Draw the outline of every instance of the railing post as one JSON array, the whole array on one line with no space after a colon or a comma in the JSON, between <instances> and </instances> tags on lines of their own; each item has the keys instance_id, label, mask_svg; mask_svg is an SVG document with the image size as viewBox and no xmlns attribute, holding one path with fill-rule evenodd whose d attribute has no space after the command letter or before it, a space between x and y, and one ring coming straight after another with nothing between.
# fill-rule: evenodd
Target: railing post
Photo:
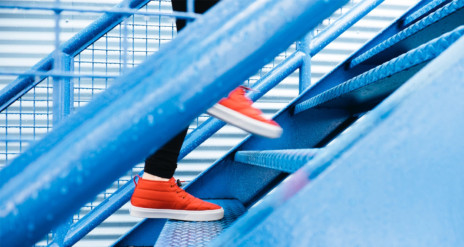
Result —
<instances>
[{"instance_id":1,"label":"railing post","mask_svg":"<svg viewBox=\"0 0 464 247\"><path fill-rule=\"evenodd\" d=\"M53 77L53 126L55 126L64 119L71 113L73 105L73 85L71 77ZM56 57L54 61L54 71L57 73L70 73L73 69L73 58L68 55L57 50L56 53ZM55 229L53 231L53 242L57 244L51 246L63 246L64 241L65 237L73 222L72 216L64 222Z\"/></svg>"},{"instance_id":2,"label":"railing post","mask_svg":"<svg viewBox=\"0 0 464 247\"><path fill-rule=\"evenodd\" d=\"M73 85L70 77L53 77L53 126L55 126L71 113L73 102ZM61 11L55 10L55 47L53 71L59 74L64 73L70 73L72 70L72 57L64 53L60 48L60 38L61 28L60 24L61 16ZM61 246L63 246L64 239L73 222L73 216L65 220L65 222L58 226L54 231L54 242ZM55 6L60 8L60 0L55 0Z\"/></svg>"},{"instance_id":3,"label":"railing post","mask_svg":"<svg viewBox=\"0 0 464 247\"><path fill-rule=\"evenodd\" d=\"M312 39L312 31L306 35L300 40L296 42L297 48L297 50L305 54L301 66L299 70L299 93L301 94L304 90L310 86L311 82L311 54L310 43Z\"/></svg>"},{"instance_id":4,"label":"railing post","mask_svg":"<svg viewBox=\"0 0 464 247\"><path fill-rule=\"evenodd\" d=\"M66 116L70 114L72 110L73 98L73 84L70 77L54 77L53 82L53 125L55 125L65 118ZM54 70L60 73L72 71L72 58L66 54L62 53L58 55L60 56L59 61L55 62L55 66L59 66Z\"/></svg>"}]
</instances>

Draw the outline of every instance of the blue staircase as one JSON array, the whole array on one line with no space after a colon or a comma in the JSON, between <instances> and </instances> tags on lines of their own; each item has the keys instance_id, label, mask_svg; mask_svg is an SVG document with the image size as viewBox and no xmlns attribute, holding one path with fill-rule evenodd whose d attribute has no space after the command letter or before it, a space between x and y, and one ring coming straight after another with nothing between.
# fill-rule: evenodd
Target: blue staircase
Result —
<instances>
[{"instance_id":1,"label":"blue staircase","mask_svg":"<svg viewBox=\"0 0 464 247\"><path fill-rule=\"evenodd\" d=\"M285 130L281 138L271 140L251 135L185 187L188 193L224 206L225 218L215 222L187 222L156 219L143 220L116 242L114 246L457 246L464 245L464 215L461 210L464 206L464 160L462 154L464 94L463 76L464 68L464 0L423 0L411 9L314 85L309 87L273 117ZM0 209L1 225L11 226L29 216L42 205L50 207L44 217L36 217L18 233L10 226L0 236L2 243L13 243L25 233L29 244L35 241L124 171L165 142L192 119L240 83L279 51L300 37L345 2L302 1L225 1L206 14L215 20L207 24L200 18L187 28L170 46L178 49L161 51L130 73L118 79L118 84L65 122L0 173L0 200L6 204ZM296 52L259 81L249 96L255 100L296 69L303 68L305 59L313 55L342 31L382 1L365 1L313 40L311 47L303 40ZM90 214L72 226L60 245L71 246L117 208L129 200L133 185L129 183ZM219 120L210 119L188 136L181 153L181 159L223 125ZM117 153L119 171L105 170L100 174L110 174L92 179L85 171L97 167L104 159ZM50 202L62 187L78 186L75 196ZM256 41L249 50L238 49L242 35ZM55 174L60 178L51 178L35 183L24 183L38 175ZM165 119L156 124L146 120L147 116L179 119L174 125ZM190 93L182 90L192 80L199 81ZM184 73L178 76L170 66L176 62ZM12 191L25 184L18 196L12 196ZM60 203L77 204L64 211ZM119 149L131 145L126 154L118 154ZM166 130L164 135L153 133L153 128ZM181 54L186 60L179 62L173 58ZM49 165L51 161L62 163L60 167ZM256 32L271 25L276 29ZM106 147L95 152L96 145ZM222 62L224 69L213 65ZM212 77L200 76L196 70ZM35 192L36 196L31 200L28 195ZM147 140L148 133L156 140ZM160 70L152 72L154 66Z\"/></svg>"}]
</instances>

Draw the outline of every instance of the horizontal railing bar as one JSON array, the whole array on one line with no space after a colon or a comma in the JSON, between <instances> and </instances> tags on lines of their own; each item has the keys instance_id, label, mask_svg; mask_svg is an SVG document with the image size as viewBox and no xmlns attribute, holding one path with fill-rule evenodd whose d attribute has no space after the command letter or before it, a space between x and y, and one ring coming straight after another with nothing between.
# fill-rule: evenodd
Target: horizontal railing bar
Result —
<instances>
[{"instance_id":1,"label":"horizontal railing bar","mask_svg":"<svg viewBox=\"0 0 464 247\"><path fill-rule=\"evenodd\" d=\"M38 71L22 72L14 72L0 71L0 75L9 76L35 76L46 77L67 78L100 78L98 79L104 78L102 79L111 78L115 78L121 75L115 75L93 74L80 74L60 72L42 72Z\"/></svg>"},{"instance_id":2,"label":"horizontal railing bar","mask_svg":"<svg viewBox=\"0 0 464 247\"><path fill-rule=\"evenodd\" d=\"M117 25L123 21L126 16L127 15L115 13L105 13L105 14L93 22L60 46L60 50L72 57L76 55L101 37ZM20 76L17 79L0 90L0 112L1 112L19 98L25 94L46 77L40 78L37 80L31 76ZM47 56L32 67L31 67L29 71L50 71L53 67L54 57L53 52ZM124 10L128 5L129 8L138 9L147 4L151 0L129 0L118 5L113 9L115 10L123 8Z\"/></svg>"},{"instance_id":3,"label":"horizontal railing bar","mask_svg":"<svg viewBox=\"0 0 464 247\"><path fill-rule=\"evenodd\" d=\"M169 12L156 11L150 12L139 12L138 10L134 10L127 8L121 8L117 10L113 9L102 9L80 8L61 7L51 6L27 6L23 5L23 6L18 5L14 6L6 5L0 5L0 9L28 10L50 11L57 12L67 12L90 13L107 13L120 14L150 16L158 16L175 17L183 19L192 20L198 18L202 14L175 11Z\"/></svg>"}]
</instances>

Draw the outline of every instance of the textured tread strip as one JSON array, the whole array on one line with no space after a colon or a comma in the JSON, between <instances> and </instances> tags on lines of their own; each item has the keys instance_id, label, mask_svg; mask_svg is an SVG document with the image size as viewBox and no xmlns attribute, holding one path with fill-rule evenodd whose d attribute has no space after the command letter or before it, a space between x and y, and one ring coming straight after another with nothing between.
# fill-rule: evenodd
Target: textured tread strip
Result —
<instances>
[{"instance_id":1,"label":"textured tread strip","mask_svg":"<svg viewBox=\"0 0 464 247\"><path fill-rule=\"evenodd\" d=\"M460 26L454 30L445 34L402 55L372 69L341 84L324 92L301 103L295 106L295 114L299 113L341 96L362 87L373 84L375 82L388 77L412 67L431 60L438 56L442 52L446 49L464 34L464 26Z\"/></svg>"},{"instance_id":2,"label":"textured tread strip","mask_svg":"<svg viewBox=\"0 0 464 247\"><path fill-rule=\"evenodd\" d=\"M246 211L245 207L238 200L228 199L222 200L208 200L208 201L219 205L223 207L225 212L223 219L218 221L204 222L192 222L172 220L168 220L161 233L154 247L177 246L175 247L198 246L207 246L208 243L228 227L240 216Z\"/></svg>"},{"instance_id":3,"label":"textured tread strip","mask_svg":"<svg viewBox=\"0 0 464 247\"><path fill-rule=\"evenodd\" d=\"M434 0L429 3L413 13L404 19L403 25L408 25L427 13L431 10L438 6L446 1L447 0Z\"/></svg>"},{"instance_id":4,"label":"textured tread strip","mask_svg":"<svg viewBox=\"0 0 464 247\"><path fill-rule=\"evenodd\" d=\"M379 53L420 31L449 15L464 7L464 0L458 0L450 3L444 6L438 10L424 18L418 22L396 34L355 58L350 62L350 67L352 68L357 65L358 65Z\"/></svg>"},{"instance_id":5,"label":"textured tread strip","mask_svg":"<svg viewBox=\"0 0 464 247\"><path fill-rule=\"evenodd\" d=\"M235 161L247 164L265 167L278 170L285 172L292 173L300 168L315 156L319 149L292 149L290 150L279 150L257 151L240 151L236 153L235 157Z\"/></svg>"}]
</instances>

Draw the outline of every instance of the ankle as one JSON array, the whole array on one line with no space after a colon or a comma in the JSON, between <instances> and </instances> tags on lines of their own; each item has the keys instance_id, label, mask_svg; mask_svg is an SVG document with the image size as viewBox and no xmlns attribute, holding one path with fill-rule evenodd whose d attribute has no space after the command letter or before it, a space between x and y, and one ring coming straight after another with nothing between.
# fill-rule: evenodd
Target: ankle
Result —
<instances>
[{"instance_id":1,"label":"ankle","mask_svg":"<svg viewBox=\"0 0 464 247\"><path fill-rule=\"evenodd\" d=\"M144 175L143 173L142 177L144 180L157 181L168 181L171 179L164 178L157 176L144 172Z\"/></svg>"}]
</instances>

